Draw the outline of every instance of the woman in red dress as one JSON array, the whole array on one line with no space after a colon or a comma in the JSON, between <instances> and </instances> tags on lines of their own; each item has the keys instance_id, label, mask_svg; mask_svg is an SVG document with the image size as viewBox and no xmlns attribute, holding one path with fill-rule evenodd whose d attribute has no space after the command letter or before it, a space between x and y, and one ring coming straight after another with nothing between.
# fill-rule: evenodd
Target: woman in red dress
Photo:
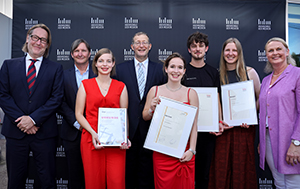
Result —
<instances>
[{"instance_id":1,"label":"woman in red dress","mask_svg":"<svg viewBox=\"0 0 300 189\"><path fill-rule=\"evenodd\" d=\"M186 150L180 159L175 158L158 152L153 152L154 181L156 189L165 189L169 188L176 189L191 189L195 187L194 182L195 184L195 158L194 156L196 152L197 128L197 113L190 134L190 135ZM198 107L199 106L198 97L196 91L181 85L181 81L186 69L186 63L184 59L179 53L174 53L166 59L164 66L164 70L167 74L168 78L168 82L166 84L152 87L148 93L146 103L143 112L143 120L150 120L157 105L160 101L158 96L162 96L178 101Z\"/></svg>"},{"instance_id":2,"label":"woman in red dress","mask_svg":"<svg viewBox=\"0 0 300 189\"><path fill-rule=\"evenodd\" d=\"M125 189L125 159L126 151L124 150L130 148L130 142L128 139L128 143L123 143L120 148L114 147L104 147L100 144L97 133L98 117L98 107L117 108L128 108L128 99L127 90L125 84L116 80L111 79L110 75L115 65L114 57L111 51L107 48L103 48L98 51L95 56L92 65L93 71L99 75L95 78L83 80L78 90L76 102L75 114L77 120L83 128L81 140L81 153L83 162L85 179L85 185L86 189L107 189Z\"/></svg>"}]
</instances>

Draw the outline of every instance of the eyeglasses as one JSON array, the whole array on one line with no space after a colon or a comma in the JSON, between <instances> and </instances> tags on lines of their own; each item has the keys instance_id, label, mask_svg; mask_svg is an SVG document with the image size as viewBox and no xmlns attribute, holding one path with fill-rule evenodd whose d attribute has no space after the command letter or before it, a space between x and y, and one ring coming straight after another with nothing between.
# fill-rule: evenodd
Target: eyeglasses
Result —
<instances>
[{"instance_id":1,"label":"eyeglasses","mask_svg":"<svg viewBox=\"0 0 300 189\"><path fill-rule=\"evenodd\" d=\"M40 43L47 44L48 43L48 39L44 38L41 38L36 35L30 35L31 39L36 42L40 40L42 42Z\"/></svg>"},{"instance_id":2,"label":"eyeglasses","mask_svg":"<svg viewBox=\"0 0 300 189\"><path fill-rule=\"evenodd\" d=\"M151 44L149 42L145 41L141 42L133 42L134 45L140 46L142 43L142 45L146 45Z\"/></svg>"}]
</instances>

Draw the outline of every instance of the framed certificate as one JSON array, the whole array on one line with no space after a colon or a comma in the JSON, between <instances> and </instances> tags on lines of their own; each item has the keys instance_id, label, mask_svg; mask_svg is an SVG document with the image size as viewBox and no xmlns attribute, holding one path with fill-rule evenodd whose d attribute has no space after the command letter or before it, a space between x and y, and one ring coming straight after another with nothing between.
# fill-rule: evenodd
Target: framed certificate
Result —
<instances>
[{"instance_id":1,"label":"framed certificate","mask_svg":"<svg viewBox=\"0 0 300 189\"><path fill-rule=\"evenodd\" d=\"M126 108L99 108L98 111L98 137L101 144L101 146L121 146L122 143L125 142L127 143L127 112Z\"/></svg>"},{"instance_id":2,"label":"framed certificate","mask_svg":"<svg viewBox=\"0 0 300 189\"><path fill-rule=\"evenodd\" d=\"M219 122L218 99L218 95L217 88L215 87L195 87L197 88L193 88L197 93L198 94L199 104L198 116L197 127L198 132L219 132Z\"/></svg>"},{"instance_id":3,"label":"framed certificate","mask_svg":"<svg viewBox=\"0 0 300 189\"><path fill-rule=\"evenodd\" d=\"M145 142L143 147L145 148L178 158L181 158L183 154L187 144L195 117L197 111L197 107L189 105L160 96L161 102L157 106L152 119Z\"/></svg>"},{"instance_id":4,"label":"framed certificate","mask_svg":"<svg viewBox=\"0 0 300 189\"><path fill-rule=\"evenodd\" d=\"M257 118L257 114L255 98L254 87L252 79L247 81L239 82L221 86L222 96L223 120L230 126L239 126L243 123L247 123L249 125L255 125L258 123Z\"/></svg>"}]
</instances>

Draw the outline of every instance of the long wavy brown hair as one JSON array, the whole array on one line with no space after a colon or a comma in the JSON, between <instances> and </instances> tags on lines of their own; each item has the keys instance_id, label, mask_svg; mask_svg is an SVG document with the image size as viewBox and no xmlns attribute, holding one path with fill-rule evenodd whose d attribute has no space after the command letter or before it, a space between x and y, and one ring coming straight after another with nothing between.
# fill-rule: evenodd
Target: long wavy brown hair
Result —
<instances>
[{"instance_id":1,"label":"long wavy brown hair","mask_svg":"<svg viewBox=\"0 0 300 189\"><path fill-rule=\"evenodd\" d=\"M229 83L227 73L227 68L226 61L224 58L224 50L227 44L230 43L235 43L237 50L238 54L238 58L236 66L236 73L240 80L241 81L245 81L247 80L247 76L245 67L245 63L244 59L243 52L241 44L238 39L234 38L228 38L223 44L221 53L219 69L220 73L220 77L221 85L227 84Z\"/></svg>"}]
</instances>

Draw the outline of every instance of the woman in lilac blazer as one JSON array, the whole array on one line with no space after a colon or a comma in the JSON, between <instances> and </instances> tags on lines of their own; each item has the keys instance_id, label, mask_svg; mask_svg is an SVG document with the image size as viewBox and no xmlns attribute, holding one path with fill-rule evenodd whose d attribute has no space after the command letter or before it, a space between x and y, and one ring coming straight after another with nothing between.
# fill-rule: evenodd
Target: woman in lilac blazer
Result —
<instances>
[{"instance_id":1,"label":"woman in lilac blazer","mask_svg":"<svg viewBox=\"0 0 300 189\"><path fill-rule=\"evenodd\" d=\"M268 60L265 71L272 73L264 78L262 82L259 99L260 103L260 143L259 147L260 155L260 167L264 169L266 160L271 170L275 182L276 188L300 188L300 105L300 69L294 66L296 62L291 58L287 44L282 38L272 38L265 44L265 49Z\"/></svg>"}]
</instances>

